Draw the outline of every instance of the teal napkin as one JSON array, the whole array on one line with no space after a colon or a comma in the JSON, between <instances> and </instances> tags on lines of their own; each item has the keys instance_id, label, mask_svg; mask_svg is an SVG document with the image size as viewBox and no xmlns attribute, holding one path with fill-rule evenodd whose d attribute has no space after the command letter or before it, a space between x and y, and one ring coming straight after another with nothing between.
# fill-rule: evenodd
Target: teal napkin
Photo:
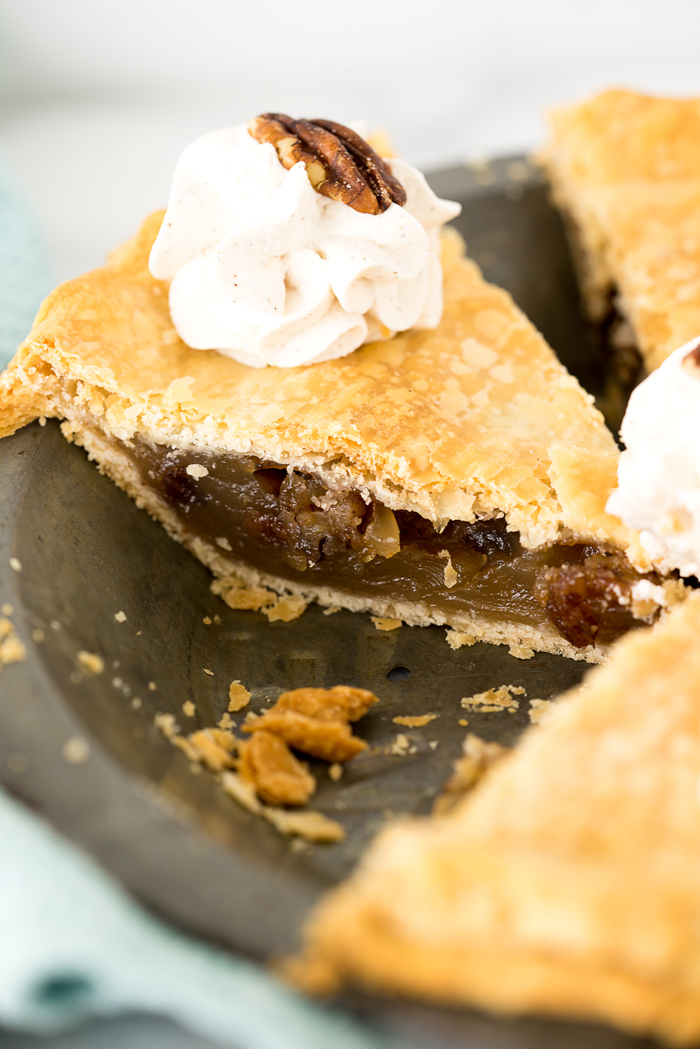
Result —
<instances>
[{"instance_id":1,"label":"teal napkin","mask_svg":"<svg viewBox=\"0 0 700 1049\"><path fill-rule=\"evenodd\" d=\"M0 871L0 1021L2 1025L41 1033L59 1030L91 1015L110 1016L130 1010L165 1014L210 1039L244 1049L377 1049L380 1042L342 1015L307 1002L278 984L261 969L182 935L145 912L93 862L11 798L0 792L0 840L4 844Z\"/></svg>"},{"instance_id":2,"label":"teal napkin","mask_svg":"<svg viewBox=\"0 0 700 1049\"><path fill-rule=\"evenodd\" d=\"M301 999L257 967L192 940L145 913L98 865L0 790L0 1025L38 1032L53 1032L91 1016L110 1016L129 1011L161 1013L222 1044L249 1049L378 1049L378 1040L345 1017ZM44 245L34 222L10 181L0 167L0 367L7 362L31 326L32 320L51 283Z\"/></svg>"},{"instance_id":3,"label":"teal napkin","mask_svg":"<svg viewBox=\"0 0 700 1049\"><path fill-rule=\"evenodd\" d=\"M17 193L8 175L0 165L0 367L4 367L30 329L32 321L42 300L51 289L52 281L44 243L28 209Z\"/></svg>"}]
</instances>

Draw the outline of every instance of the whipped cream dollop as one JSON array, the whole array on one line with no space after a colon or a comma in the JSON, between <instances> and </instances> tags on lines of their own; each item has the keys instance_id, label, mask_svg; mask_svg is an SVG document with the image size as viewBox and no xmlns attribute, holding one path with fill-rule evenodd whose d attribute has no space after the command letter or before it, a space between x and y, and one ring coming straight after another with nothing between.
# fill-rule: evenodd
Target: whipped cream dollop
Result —
<instances>
[{"instance_id":1,"label":"whipped cream dollop","mask_svg":"<svg viewBox=\"0 0 700 1049\"><path fill-rule=\"evenodd\" d=\"M678 569L682 575L700 576L700 337L677 350L633 391L621 428L621 436L626 448L621 454L618 471L618 486L609 497L606 509L640 532L640 538L647 555L663 570Z\"/></svg>"},{"instance_id":2,"label":"whipped cream dollop","mask_svg":"<svg viewBox=\"0 0 700 1049\"><path fill-rule=\"evenodd\" d=\"M439 233L442 225L459 214L460 205L437 198L421 173L407 163L394 158L384 161L406 190L406 205L392 204L380 214L362 214L346 204L324 197L313 188L303 162L285 170L271 142L257 142L243 126L205 134L186 149L176 165L167 212L150 254L149 267L154 278L171 281L169 301L173 324L181 339L192 348L216 350L250 367L290 367L342 357L370 340L389 338L401 330L436 328L443 310Z\"/></svg>"}]
</instances>

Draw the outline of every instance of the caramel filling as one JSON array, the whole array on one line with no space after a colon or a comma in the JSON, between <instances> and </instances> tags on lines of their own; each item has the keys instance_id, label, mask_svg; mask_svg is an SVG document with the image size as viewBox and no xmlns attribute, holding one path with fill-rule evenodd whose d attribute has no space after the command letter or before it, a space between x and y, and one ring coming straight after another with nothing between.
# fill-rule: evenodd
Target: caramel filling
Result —
<instances>
[{"instance_id":1,"label":"caramel filling","mask_svg":"<svg viewBox=\"0 0 700 1049\"><path fill-rule=\"evenodd\" d=\"M368 504L358 491L331 488L315 476L251 457L175 450L137 440L122 448L139 470L144 483L165 500L186 531L218 547L235 559L275 577L309 586L328 587L348 595L373 597L397 603L420 604L454 621L464 614L495 622L523 623L542 631L551 624L576 647L609 642L636 624L630 609L631 586L640 578L622 556L582 544L556 545L540 550L526 550L502 518L475 522L451 521L442 532L415 512L390 510L376 499Z\"/></svg>"}]
</instances>

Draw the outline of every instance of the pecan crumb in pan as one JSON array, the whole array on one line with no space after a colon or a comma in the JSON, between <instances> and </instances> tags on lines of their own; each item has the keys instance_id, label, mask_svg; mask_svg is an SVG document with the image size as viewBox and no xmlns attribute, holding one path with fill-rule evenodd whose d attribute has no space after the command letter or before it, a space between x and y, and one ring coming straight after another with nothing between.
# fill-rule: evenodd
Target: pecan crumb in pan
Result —
<instances>
[{"instance_id":1,"label":"pecan crumb in pan","mask_svg":"<svg viewBox=\"0 0 700 1049\"><path fill-rule=\"evenodd\" d=\"M366 743L352 734L349 724L361 718L378 699L371 691L347 686L335 686L329 689L306 687L282 693L275 705L254 720L243 726L244 732L255 733L262 731L276 735L292 747L308 755L330 762L346 762L367 747Z\"/></svg>"},{"instance_id":2,"label":"pecan crumb in pan","mask_svg":"<svg viewBox=\"0 0 700 1049\"><path fill-rule=\"evenodd\" d=\"M402 206L407 202L404 188L392 174L382 159L360 135L343 125L327 120L296 120L284 114L267 113L254 118L247 126L252 137L262 143L268 142L273 145L283 166L289 170L298 162L304 162L312 186L322 195L346 204L361 213L377 214L386 210L393 202Z\"/></svg>"}]
</instances>

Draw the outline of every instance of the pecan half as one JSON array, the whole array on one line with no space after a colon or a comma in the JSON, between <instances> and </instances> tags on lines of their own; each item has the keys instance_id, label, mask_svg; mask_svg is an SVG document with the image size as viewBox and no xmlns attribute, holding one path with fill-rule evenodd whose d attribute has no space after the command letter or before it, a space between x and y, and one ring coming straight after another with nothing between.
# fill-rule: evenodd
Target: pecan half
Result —
<instances>
[{"instance_id":1,"label":"pecan half","mask_svg":"<svg viewBox=\"0 0 700 1049\"><path fill-rule=\"evenodd\" d=\"M402 185L391 173L380 157L362 137L347 127L328 120L296 120L284 114L267 113L253 119L248 125L248 131L258 142L270 142L275 148L281 163L287 170L299 162L304 162L312 186L322 195L346 204L361 213L376 214L385 211L393 202L404 206L407 196Z\"/></svg>"}]
</instances>

